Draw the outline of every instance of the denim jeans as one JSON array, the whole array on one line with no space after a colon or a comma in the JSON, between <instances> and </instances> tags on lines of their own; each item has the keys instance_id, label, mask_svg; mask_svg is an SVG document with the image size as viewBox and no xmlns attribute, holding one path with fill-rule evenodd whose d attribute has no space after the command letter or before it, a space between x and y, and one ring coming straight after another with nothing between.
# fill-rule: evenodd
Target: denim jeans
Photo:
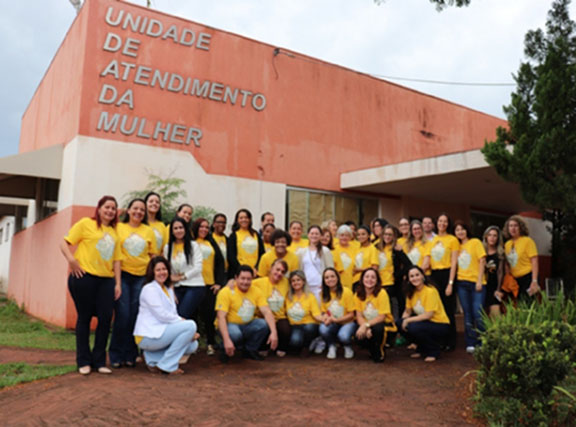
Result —
<instances>
[{"instance_id":1,"label":"denim jeans","mask_svg":"<svg viewBox=\"0 0 576 427\"><path fill-rule=\"evenodd\" d=\"M337 341L344 345L351 345L351 339L355 332L358 327L356 323L353 321L342 325L340 324L333 323L327 326L322 323L319 327L319 331L320 335L327 345L335 344Z\"/></svg>"},{"instance_id":2,"label":"denim jeans","mask_svg":"<svg viewBox=\"0 0 576 427\"><path fill-rule=\"evenodd\" d=\"M197 329L196 323L192 320L186 320L180 322L169 324L160 338L155 338L144 337L138 346L143 350L145 360L148 366L155 366L166 372L175 372L178 368L178 363L181 357L186 354L192 354L198 349L198 340L192 341Z\"/></svg>"},{"instance_id":3,"label":"denim jeans","mask_svg":"<svg viewBox=\"0 0 576 427\"><path fill-rule=\"evenodd\" d=\"M233 341L234 345L237 349L241 347L246 351L254 352L258 351L270 332L267 324L265 320L260 318L254 318L251 322L244 324L228 323L228 332L231 340Z\"/></svg>"},{"instance_id":4,"label":"denim jeans","mask_svg":"<svg viewBox=\"0 0 576 427\"><path fill-rule=\"evenodd\" d=\"M185 319L192 319L198 310L205 296L205 286L190 287L188 286L179 286L174 288L176 297L178 302L177 307L178 314Z\"/></svg>"},{"instance_id":5,"label":"denim jeans","mask_svg":"<svg viewBox=\"0 0 576 427\"><path fill-rule=\"evenodd\" d=\"M407 340L417 344L417 351L425 357L439 357L442 345L445 345L446 341L449 337L450 333L450 326L447 322L446 324L432 322L428 320L409 323L406 331L402 330L403 319L399 318L396 322L398 330Z\"/></svg>"},{"instance_id":6,"label":"denim jeans","mask_svg":"<svg viewBox=\"0 0 576 427\"><path fill-rule=\"evenodd\" d=\"M484 285L480 292L476 291L474 282L466 281L456 281L456 287L461 305L463 309L465 321L465 336L466 346L475 346L479 345L478 332L484 330L481 313L482 313L486 290Z\"/></svg>"},{"instance_id":7,"label":"denim jeans","mask_svg":"<svg viewBox=\"0 0 576 427\"><path fill-rule=\"evenodd\" d=\"M109 351L110 363L114 364L127 362L134 363L138 354L138 350L134 340L133 333L139 306L139 299L142 287L144 285L145 277L132 275L123 271L121 276L122 280L122 296L116 301L115 310L115 317Z\"/></svg>"},{"instance_id":8,"label":"denim jeans","mask_svg":"<svg viewBox=\"0 0 576 427\"><path fill-rule=\"evenodd\" d=\"M295 325L291 325L291 333L289 343L289 347L295 350L299 350L303 348L307 348L311 342L318 334L318 324L314 323L307 323L309 324Z\"/></svg>"},{"instance_id":9,"label":"denim jeans","mask_svg":"<svg viewBox=\"0 0 576 427\"><path fill-rule=\"evenodd\" d=\"M99 277L86 273L82 278L77 278L72 275L69 276L68 283L70 293L74 301L77 313L76 332L76 359L78 367L91 366L97 369L106 365L106 349L112 318L114 303L114 292L115 282L114 278ZM91 320L94 315L98 320L93 350L90 349L89 341Z\"/></svg>"}]
</instances>

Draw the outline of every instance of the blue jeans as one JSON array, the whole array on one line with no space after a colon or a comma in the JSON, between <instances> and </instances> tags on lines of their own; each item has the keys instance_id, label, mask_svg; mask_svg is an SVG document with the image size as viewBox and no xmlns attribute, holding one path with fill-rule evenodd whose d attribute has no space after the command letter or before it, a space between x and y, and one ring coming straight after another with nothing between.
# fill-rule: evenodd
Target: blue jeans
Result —
<instances>
[{"instance_id":1,"label":"blue jeans","mask_svg":"<svg viewBox=\"0 0 576 427\"><path fill-rule=\"evenodd\" d=\"M459 299L463 309L465 321L465 336L466 346L477 346L480 342L478 338L478 331L483 331L484 327L481 314L482 312L486 291L484 285L479 293L475 288L475 283L468 281L456 281L456 287Z\"/></svg>"},{"instance_id":2,"label":"blue jeans","mask_svg":"<svg viewBox=\"0 0 576 427\"><path fill-rule=\"evenodd\" d=\"M309 324L295 325L291 325L291 333L289 343L289 347L295 350L299 350L303 348L307 348L315 337L318 336L318 324L314 323L307 323Z\"/></svg>"},{"instance_id":3,"label":"blue jeans","mask_svg":"<svg viewBox=\"0 0 576 427\"><path fill-rule=\"evenodd\" d=\"M270 332L267 324L265 320L260 318L254 318L251 322L244 324L228 323L228 332L231 340L233 341L234 345L237 349L241 347L246 351L254 352L258 351L266 338Z\"/></svg>"},{"instance_id":4,"label":"blue jeans","mask_svg":"<svg viewBox=\"0 0 576 427\"><path fill-rule=\"evenodd\" d=\"M139 306L139 299L142 287L145 280L145 276L136 276L122 271L121 279L122 295L116 302L115 307L115 315L109 351L110 363L115 364L127 362L134 363L138 354L138 350L134 340L133 333Z\"/></svg>"},{"instance_id":5,"label":"blue jeans","mask_svg":"<svg viewBox=\"0 0 576 427\"><path fill-rule=\"evenodd\" d=\"M205 286L192 287L186 286L179 286L174 288L176 297L178 302L177 307L178 314L185 319L192 319L198 310L205 296Z\"/></svg>"},{"instance_id":6,"label":"blue jeans","mask_svg":"<svg viewBox=\"0 0 576 427\"><path fill-rule=\"evenodd\" d=\"M358 327L356 323L353 321L342 325L340 324L333 323L327 326L322 323L319 327L319 331L320 335L327 345L331 345L339 342L346 346L351 344L351 339L355 332Z\"/></svg>"},{"instance_id":7,"label":"blue jeans","mask_svg":"<svg viewBox=\"0 0 576 427\"><path fill-rule=\"evenodd\" d=\"M169 324L160 338L152 338L144 337L139 345L143 351L146 362L148 366L155 366L166 372L175 372L178 368L178 363L181 357L186 354L192 354L198 349L198 340L192 341L197 329L196 323L192 320L186 320L180 322Z\"/></svg>"}]
</instances>

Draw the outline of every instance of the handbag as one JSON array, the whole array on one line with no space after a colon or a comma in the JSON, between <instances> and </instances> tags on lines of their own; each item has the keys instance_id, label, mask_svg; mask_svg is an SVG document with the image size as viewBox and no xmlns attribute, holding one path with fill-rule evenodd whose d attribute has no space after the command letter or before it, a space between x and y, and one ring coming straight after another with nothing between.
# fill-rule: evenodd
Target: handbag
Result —
<instances>
[{"instance_id":1,"label":"handbag","mask_svg":"<svg viewBox=\"0 0 576 427\"><path fill-rule=\"evenodd\" d=\"M516 280L512 275L512 274L509 273L504 276L501 288L502 291L513 294L515 298L518 296L519 288L518 282Z\"/></svg>"}]
</instances>

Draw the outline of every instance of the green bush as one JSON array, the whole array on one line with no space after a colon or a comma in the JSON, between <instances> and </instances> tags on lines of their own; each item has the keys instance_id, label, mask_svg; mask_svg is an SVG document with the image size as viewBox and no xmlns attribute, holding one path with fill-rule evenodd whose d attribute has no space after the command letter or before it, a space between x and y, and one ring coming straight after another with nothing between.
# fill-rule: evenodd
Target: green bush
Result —
<instances>
[{"instance_id":1,"label":"green bush","mask_svg":"<svg viewBox=\"0 0 576 427\"><path fill-rule=\"evenodd\" d=\"M485 319L486 330L482 335L482 346L476 350L475 356L480 365L477 381L476 408L478 413L492 423L507 425L561 425L576 416L576 408L573 394L575 390L576 346L576 313L574 301L567 301L562 297L555 301L543 300L541 304L521 304L517 307L508 306L506 315L493 319Z\"/></svg>"}]
</instances>

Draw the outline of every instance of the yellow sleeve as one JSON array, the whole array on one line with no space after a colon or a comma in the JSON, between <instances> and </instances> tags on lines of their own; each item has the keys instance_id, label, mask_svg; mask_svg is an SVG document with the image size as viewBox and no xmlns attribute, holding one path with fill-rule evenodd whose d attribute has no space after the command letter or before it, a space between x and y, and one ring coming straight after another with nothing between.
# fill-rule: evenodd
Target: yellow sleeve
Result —
<instances>
[{"instance_id":1,"label":"yellow sleeve","mask_svg":"<svg viewBox=\"0 0 576 427\"><path fill-rule=\"evenodd\" d=\"M115 237L115 246L114 250L113 261L122 261L124 258L120 241L120 237L119 237L116 232Z\"/></svg>"},{"instance_id":2,"label":"yellow sleeve","mask_svg":"<svg viewBox=\"0 0 576 427\"><path fill-rule=\"evenodd\" d=\"M532 238L528 237L527 236L526 248L526 252L529 258L530 258L534 257L539 255L538 254L537 248L535 242Z\"/></svg>"},{"instance_id":3,"label":"yellow sleeve","mask_svg":"<svg viewBox=\"0 0 576 427\"><path fill-rule=\"evenodd\" d=\"M256 304L257 307L261 307L268 306L268 302L266 297L264 293L259 289L254 289L257 291Z\"/></svg>"},{"instance_id":4,"label":"yellow sleeve","mask_svg":"<svg viewBox=\"0 0 576 427\"><path fill-rule=\"evenodd\" d=\"M342 299L342 304L346 310L346 311L351 312L352 312L356 309L355 305L354 296L352 292L347 288L343 288Z\"/></svg>"},{"instance_id":5,"label":"yellow sleeve","mask_svg":"<svg viewBox=\"0 0 576 427\"><path fill-rule=\"evenodd\" d=\"M369 264L370 266L375 265L379 266L379 260L378 251L375 246L370 246L369 259L370 260Z\"/></svg>"},{"instance_id":6,"label":"yellow sleeve","mask_svg":"<svg viewBox=\"0 0 576 427\"><path fill-rule=\"evenodd\" d=\"M406 298L405 304L405 308L411 309L413 308L412 299L413 298L410 298L406 297L405 300Z\"/></svg>"},{"instance_id":7,"label":"yellow sleeve","mask_svg":"<svg viewBox=\"0 0 576 427\"><path fill-rule=\"evenodd\" d=\"M423 305L426 312L431 312L438 313L443 310L443 306L439 295L436 289L431 287L431 288L426 294L423 298Z\"/></svg>"},{"instance_id":8,"label":"yellow sleeve","mask_svg":"<svg viewBox=\"0 0 576 427\"><path fill-rule=\"evenodd\" d=\"M450 239L451 244L450 245L451 251L455 251L456 252L460 250L460 244L459 240L455 237L454 237Z\"/></svg>"},{"instance_id":9,"label":"yellow sleeve","mask_svg":"<svg viewBox=\"0 0 576 427\"><path fill-rule=\"evenodd\" d=\"M156 243L156 239L155 234L151 227L148 226L147 232L145 237L148 243L148 253L152 254L156 253L156 247L155 249Z\"/></svg>"},{"instance_id":10,"label":"yellow sleeve","mask_svg":"<svg viewBox=\"0 0 576 427\"><path fill-rule=\"evenodd\" d=\"M432 249L431 241L427 241L422 245L421 254L422 252L422 257L430 256L431 254L431 247Z\"/></svg>"},{"instance_id":11,"label":"yellow sleeve","mask_svg":"<svg viewBox=\"0 0 576 427\"><path fill-rule=\"evenodd\" d=\"M271 265L270 261L271 257L268 255L272 253L272 251L267 253L266 253L261 257L258 269L258 275L261 277L265 277L269 274Z\"/></svg>"},{"instance_id":12,"label":"yellow sleeve","mask_svg":"<svg viewBox=\"0 0 576 427\"><path fill-rule=\"evenodd\" d=\"M361 312L363 309L363 301L361 301L359 297L355 294L354 295L354 307L355 311Z\"/></svg>"},{"instance_id":13,"label":"yellow sleeve","mask_svg":"<svg viewBox=\"0 0 576 427\"><path fill-rule=\"evenodd\" d=\"M321 315L321 311L316 298L313 294L309 294L308 297L309 302L310 306L310 310L313 316L319 316Z\"/></svg>"},{"instance_id":14,"label":"yellow sleeve","mask_svg":"<svg viewBox=\"0 0 576 427\"><path fill-rule=\"evenodd\" d=\"M87 221L92 220L89 218L83 218L74 224L71 228L68 233L64 238L69 244L73 245L77 245L84 237Z\"/></svg>"},{"instance_id":15,"label":"yellow sleeve","mask_svg":"<svg viewBox=\"0 0 576 427\"><path fill-rule=\"evenodd\" d=\"M378 307L379 305L378 313L380 314L389 315L391 314L390 305L388 294L384 289L381 289L381 290L378 295L377 300L378 298Z\"/></svg>"},{"instance_id":16,"label":"yellow sleeve","mask_svg":"<svg viewBox=\"0 0 576 427\"><path fill-rule=\"evenodd\" d=\"M480 240L478 239L477 238L476 247L476 252L478 260L479 260L484 257L486 257L486 252L484 246Z\"/></svg>"},{"instance_id":17,"label":"yellow sleeve","mask_svg":"<svg viewBox=\"0 0 576 427\"><path fill-rule=\"evenodd\" d=\"M219 292L217 296L215 308L218 312L218 310L228 313L230 308L230 289L226 287Z\"/></svg>"}]
</instances>

